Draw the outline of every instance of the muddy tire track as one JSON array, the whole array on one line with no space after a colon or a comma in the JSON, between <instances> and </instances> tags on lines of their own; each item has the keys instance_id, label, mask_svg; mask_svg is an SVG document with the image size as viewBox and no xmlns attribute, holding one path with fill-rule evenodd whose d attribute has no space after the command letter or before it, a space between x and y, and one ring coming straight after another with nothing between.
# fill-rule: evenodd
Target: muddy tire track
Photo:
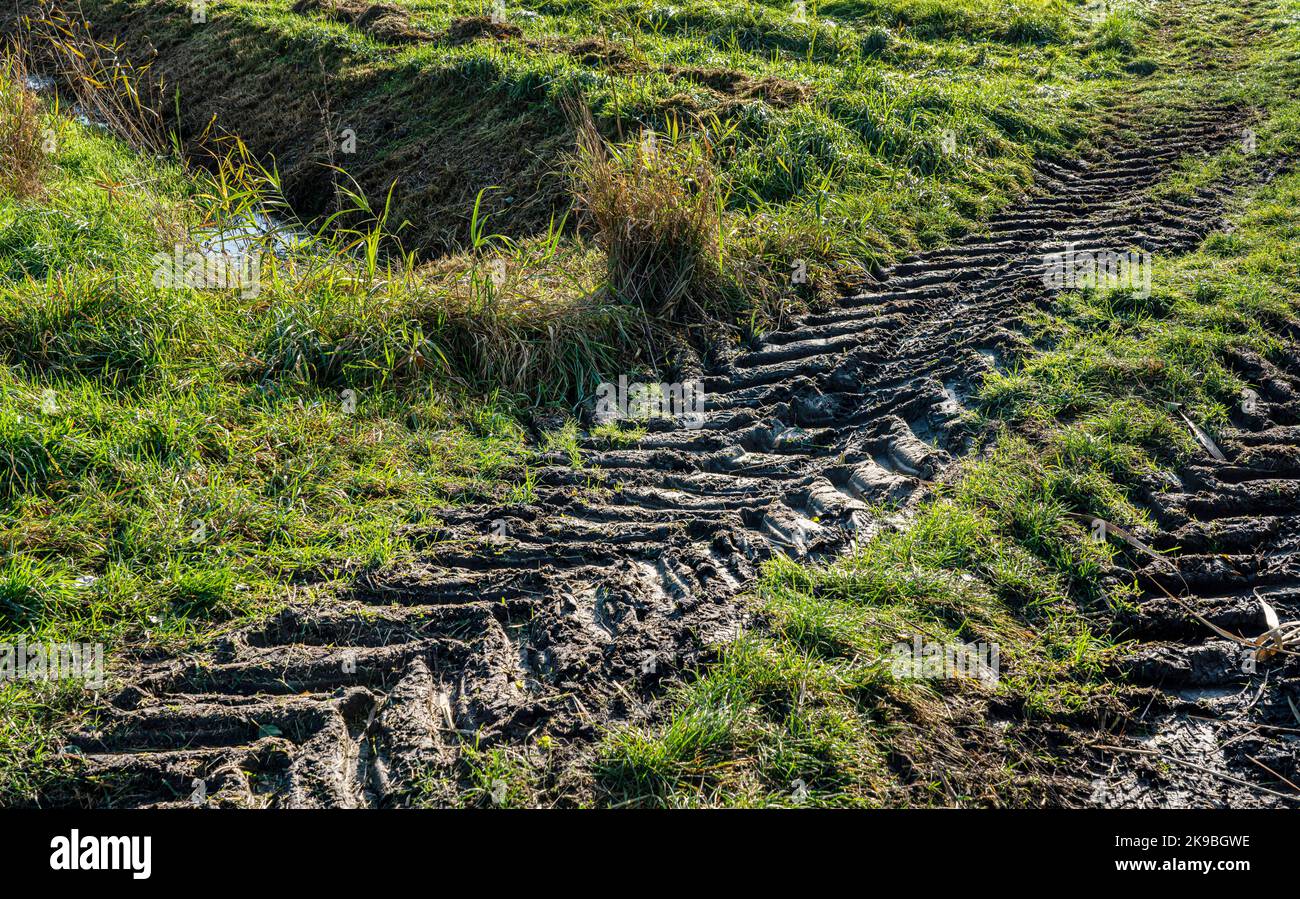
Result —
<instances>
[{"instance_id":1,"label":"muddy tire track","mask_svg":"<svg viewBox=\"0 0 1300 899\"><path fill-rule=\"evenodd\" d=\"M868 514L869 506L888 502L907 510L971 448L976 436L963 419L964 403L989 368L1024 348L1024 337L1009 328L1028 306L1052 301L1042 277L1044 256L1071 242L1079 249L1185 251L1220 224L1226 188L1207 188L1188 201L1151 201L1144 192L1185 155L1213 151L1239 136L1242 120L1235 112L1211 111L1192 116L1180 130L1081 160L1041 163L1034 195L989 222L988 233L909 259L886 271L872 288L704 365L707 418L698 430L659 420L633 449L602 449L588 440L577 470L558 457L538 473L537 501L527 505L450 511L421 563L361 581L337 603L292 606L272 619L229 636L204 654L139 662L126 688L102 702L95 723L72 736L77 777L42 800L52 804L299 806L359 807L403 804L416 789L434 802L456 800L460 744L521 746L544 733L562 747L588 747L609 722L644 717L665 682L708 659L710 648L734 635L746 615L738 597L772 553L825 559L884 524ZM1226 475L1206 470L1181 494L1151 499L1168 505L1167 521L1188 520ZM1295 566L1293 521L1278 551ZM1191 653L1199 645L1187 634L1174 650ZM1281 375L1272 389L1281 397L1294 383Z\"/></svg>"},{"instance_id":2,"label":"muddy tire track","mask_svg":"<svg viewBox=\"0 0 1300 899\"><path fill-rule=\"evenodd\" d=\"M1252 650L1222 636L1185 613L1186 605L1223 630L1252 639L1269 630L1261 599L1285 622L1300 619L1300 378L1299 330L1293 322L1281 336L1287 345L1276 363L1249 353L1235 353L1228 361L1252 392L1234 412L1232 429L1218 438L1224 461L1200 460L1148 490L1143 500L1161 530L1153 542L1167 561L1148 559L1136 572L1144 594L1135 611L1121 622L1125 635L1139 642L1126 663L1128 681L1151 686L1155 692L1143 712L1102 750L1091 801L1109 807L1300 807L1300 664L1292 653L1257 660Z\"/></svg>"}]
</instances>

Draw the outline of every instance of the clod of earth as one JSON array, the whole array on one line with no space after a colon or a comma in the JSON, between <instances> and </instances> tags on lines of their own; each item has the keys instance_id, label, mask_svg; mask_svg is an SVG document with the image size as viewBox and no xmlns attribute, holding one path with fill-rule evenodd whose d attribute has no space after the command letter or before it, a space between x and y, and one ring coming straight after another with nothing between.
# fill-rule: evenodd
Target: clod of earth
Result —
<instances>
[{"instance_id":1,"label":"clod of earth","mask_svg":"<svg viewBox=\"0 0 1300 899\"><path fill-rule=\"evenodd\" d=\"M295 13L302 15L314 14L355 27L381 42L399 44L434 40L432 35L412 27L408 13L400 7L385 3L368 3L363 0L298 0L292 8Z\"/></svg>"}]
</instances>

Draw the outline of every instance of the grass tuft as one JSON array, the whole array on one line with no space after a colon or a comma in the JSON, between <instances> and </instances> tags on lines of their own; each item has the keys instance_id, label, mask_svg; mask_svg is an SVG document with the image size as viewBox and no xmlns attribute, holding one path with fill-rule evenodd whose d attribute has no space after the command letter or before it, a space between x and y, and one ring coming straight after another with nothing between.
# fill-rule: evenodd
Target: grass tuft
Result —
<instances>
[{"instance_id":1,"label":"grass tuft","mask_svg":"<svg viewBox=\"0 0 1300 899\"><path fill-rule=\"evenodd\" d=\"M27 85L27 73L20 53L7 50L0 58L0 188L22 198L33 198L42 192L42 176L46 166L46 155L39 102Z\"/></svg>"},{"instance_id":2,"label":"grass tuft","mask_svg":"<svg viewBox=\"0 0 1300 899\"><path fill-rule=\"evenodd\" d=\"M658 319L679 320L701 317L711 311L703 295L716 290L721 276L725 189L712 164L710 146L705 140L684 137L674 124L662 137L647 129L640 140L621 147L610 146L601 136L585 109L574 116L579 145L575 192L577 204L605 255L608 286L616 298Z\"/></svg>"}]
</instances>

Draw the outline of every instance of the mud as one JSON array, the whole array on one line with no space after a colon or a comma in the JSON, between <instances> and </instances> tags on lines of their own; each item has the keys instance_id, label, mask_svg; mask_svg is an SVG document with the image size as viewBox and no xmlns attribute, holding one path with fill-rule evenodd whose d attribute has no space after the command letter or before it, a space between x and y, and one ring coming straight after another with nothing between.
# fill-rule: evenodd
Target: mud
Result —
<instances>
[{"instance_id":1,"label":"mud","mask_svg":"<svg viewBox=\"0 0 1300 899\"><path fill-rule=\"evenodd\" d=\"M457 45L471 42L480 39L492 39L501 40L522 38L523 32L519 27L506 22L494 22L489 16L456 18L449 26L443 39L448 44Z\"/></svg>"},{"instance_id":2,"label":"mud","mask_svg":"<svg viewBox=\"0 0 1300 899\"><path fill-rule=\"evenodd\" d=\"M691 82L704 85L719 95L738 100L749 100L760 99L777 108L783 108L807 101L812 93L809 86L788 80L770 76L757 79L733 70L667 67L662 70L675 80Z\"/></svg>"},{"instance_id":3,"label":"mud","mask_svg":"<svg viewBox=\"0 0 1300 899\"><path fill-rule=\"evenodd\" d=\"M1260 599L1270 603L1283 622L1300 616L1300 466L1296 465L1295 399L1300 365L1285 372L1262 359L1241 357L1234 367L1262 397L1250 414L1238 410L1231 430L1218 441L1226 462L1204 461L1181 470L1173 483L1148 492L1145 504L1161 528L1153 542L1169 561L1148 560L1136 573L1146 592L1136 612L1124 622L1124 634L1138 641L1126 664L1128 679L1156 690L1151 706L1125 725L1114 750L1103 749L1092 796L1094 803L1117 807L1185 807L1296 806L1300 753L1300 665L1293 654L1256 661L1253 652L1190 618L1166 593L1174 594L1219 628L1251 639L1268 630ZM1292 342L1297 335L1293 324L1286 335Z\"/></svg>"},{"instance_id":4,"label":"mud","mask_svg":"<svg viewBox=\"0 0 1300 899\"><path fill-rule=\"evenodd\" d=\"M386 3L369 3L364 0L298 0L293 7L293 12L302 15L316 15L355 27L378 41L393 44L406 44L433 40L433 34L413 28L408 13L401 7Z\"/></svg>"},{"instance_id":5,"label":"mud","mask_svg":"<svg viewBox=\"0 0 1300 899\"><path fill-rule=\"evenodd\" d=\"M1241 116L1217 110L1195 116L1179 131L1078 161L1040 163L1035 194L989 223L989 232L897 264L869 289L745 348L721 350L681 377L700 376L707 390L706 420L698 430L658 420L635 448L607 449L588 439L577 470L558 454L538 473L537 500L529 505L462 508L446 515L419 564L363 578L339 602L291 607L271 620L234 633L204 654L136 662L125 688L104 700L94 723L70 739L78 777L42 798L50 804L388 807L422 796L452 803L463 775L456 748L464 742L524 749L544 735L553 741L556 801L563 803L564 765L581 759L607 726L651 717L666 685L702 664L748 620L741 595L769 556L830 559L856 537L891 525L867 510L886 501L902 511L921 501L975 443L964 405L984 373L1028 348L1012 325L1033 305L1052 303L1041 260L1062 245L1184 252L1221 224L1227 186L1205 188L1188 201L1151 201L1143 192L1188 154L1216 150L1240 134ZM948 727L964 752L945 756L917 736L915 750L890 761L905 783L957 782L975 766L1004 764L987 749L997 728L1028 732L1045 754L1079 763L1052 795L1095 804L1276 804L1295 772L1294 662L1274 659L1245 674L1231 649L1178 614L1155 585L1171 583L1169 569L1149 567L1139 573L1151 589L1136 613L1116 625L1140 641L1125 670L1137 684L1123 730L1084 720L1069 732L954 695ZM1299 588L1295 398L1300 381L1262 359L1239 360L1262 396L1259 408L1224 439L1227 463L1194 465L1146 498L1163 531L1149 538L1173 555L1180 591L1210 619L1253 636L1263 627L1252 594L1265 591L1284 618L1296 617Z\"/></svg>"}]
</instances>

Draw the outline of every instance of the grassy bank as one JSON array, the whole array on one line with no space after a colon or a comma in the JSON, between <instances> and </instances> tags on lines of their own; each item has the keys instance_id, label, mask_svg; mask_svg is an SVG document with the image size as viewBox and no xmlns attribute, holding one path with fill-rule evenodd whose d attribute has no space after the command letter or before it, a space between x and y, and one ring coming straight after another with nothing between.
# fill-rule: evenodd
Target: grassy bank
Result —
<instances>
[{"instance_id":1,"label":"grassy bank","mask_svg":"<svg viewBox=\"0 0 1300 899\"><path fill-rule=\"evenodd\" d=\"M187 3L86 0L83 7L101 35L116 35L181 97L182 132L195 134L212 120L237 131L255 152L277 159L288 197L306 217L335 210L338 184L326 165L343 166L378 208L392 185L392 224L407 222L402 239L425 255L468 245L472 209L481 188L494 186L481 203L503 236L533 239L581 203L585 185L572 183L566 160L576 149L573 118L562 111L566 103L589 109L602 136L643 167L650 133L659 147L686 140L704 155L721 213L711 239L721 263L691 285L721 298L706 310L727 322L775 316L902 253L948 239L1017 196L1028 185L1033 156L1068 152L1114 112L1108 100L1118 86L1148 78L1156 68L1138 39L1152 24L1140 5L1093 10L1057 0L930 2L883 0L802 4L689 2L667 6L624 0L507 3L500 11L472 0L390 3L380 15L347 0L232 2L209 5L204 23L194 23ZM610 249L588 217L573 214L563 252L584 255L584 239ZM791 284L790 269L801 261L812 273L807 283ZM620 281L614 271L604 280L623 301ZM671 295L650 313L677 312Z\"/></svg>"},{"instance_id":2,"label":"grassy bank","mask_svg":"<svg viewBox=\"0 0 1300 899\"><path fill-rule=\"evenodd\" d=\"M306 239L289 249L275 235L249 237L247 252L263 261L253 280L233 281L234 272L191 267L210 261L216 226L245 222L237 151L223 163L224 181L136 154L96 127L79 124L23 89L22 73L11 67L0 76L0 124L6 148L37 140L34 162L0 192L0 564L0 643L63 641L106 644L110 665L125 647L181 647L293 599L311 599L414 550L408 534L450 503L507 498L526 451L522 393L468 391L479 364L522 368L506 346L486 340L498 361L476 357L474 344L493 323L485 314L473 333L465 325L469 297L460 281L416 280L347 252L347 235ZM47 694L34 684L0 684L0 797L27 796L44 775L53 724L85 699L75 684ZM559 364L514 332L534 365Z\"/></svg>"}]
</instances>

